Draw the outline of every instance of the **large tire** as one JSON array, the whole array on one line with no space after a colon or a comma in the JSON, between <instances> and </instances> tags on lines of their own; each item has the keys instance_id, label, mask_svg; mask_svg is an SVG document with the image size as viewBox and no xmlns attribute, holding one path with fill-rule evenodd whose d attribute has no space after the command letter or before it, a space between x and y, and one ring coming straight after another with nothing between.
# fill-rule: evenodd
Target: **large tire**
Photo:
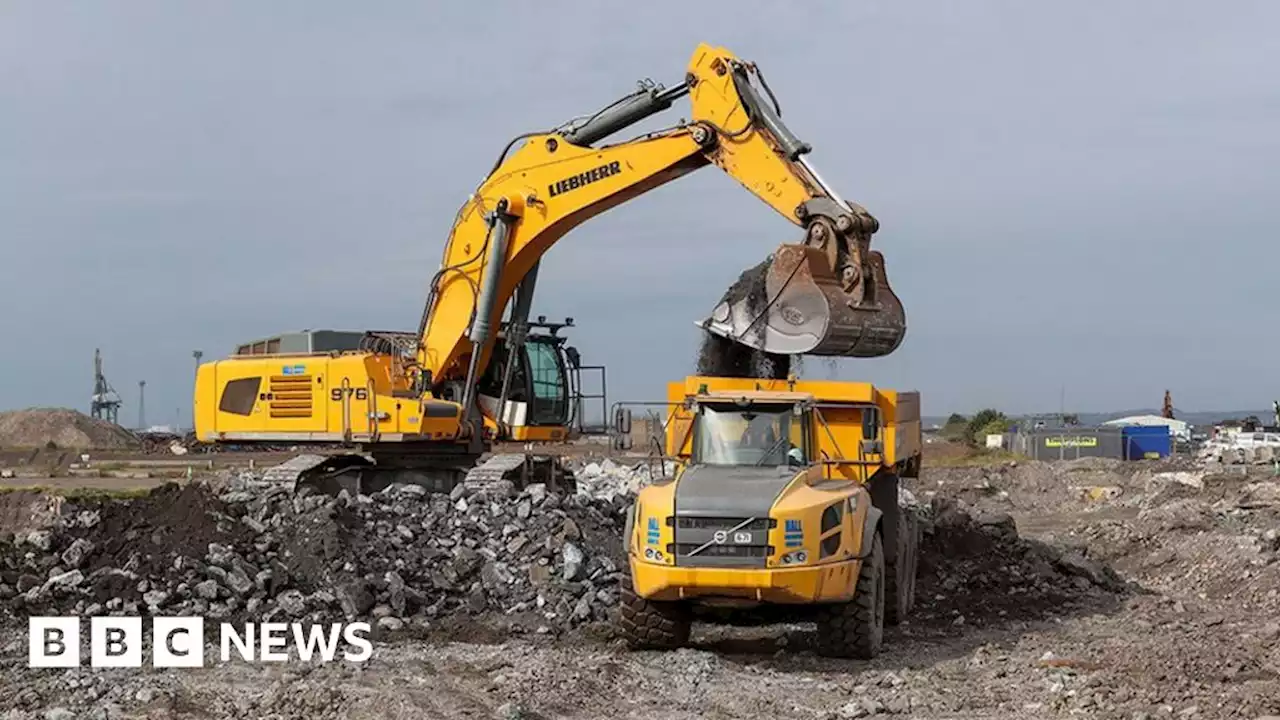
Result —
<instances>
[{"instance_id":1,"label":"large tire","mask_svg":"<svg viewBox=\"0 0 1280 720\"><path fill-rule=\"evenodd\" d=\"M896 561L886 569L886 608L885 623L891 626L897 625L907 618L914 606L919 538L919 526L917 517L913 511L908 508L899 508L899 514Z\"/></svg>"},{"instance_id":2,"label":"large tire","mask_svg":"<svg viewBox=\"0 0 1280 720\"><path fill-rule=\"evenodd\" d=\"M649 601L637 595L631 586L629 578L624 578L620 595L620 613L622 636L631 649L654 649L667 650L679 648L688 643L692 622L690 614L686 608L675 602Z\"/></svg>"},{"instance_id":3,"label":"large tire","mask_svg":"<svg viewBox=\"0 0 1280 720\"><path fill-rule=\"evenodd\" d=\"M854 597L851 601L822 607L817 613L818 650L823 656L869 660L878 655L883 643L886 596L886 572L883 546L880 532L873 534L871 553L861 564Z\"/></svg>"}]
</instances>

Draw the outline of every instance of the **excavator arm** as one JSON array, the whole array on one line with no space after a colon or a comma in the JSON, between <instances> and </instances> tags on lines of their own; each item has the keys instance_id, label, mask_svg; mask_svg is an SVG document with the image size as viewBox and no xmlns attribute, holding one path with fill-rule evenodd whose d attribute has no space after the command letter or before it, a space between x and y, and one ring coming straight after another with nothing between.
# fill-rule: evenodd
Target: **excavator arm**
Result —
<instances>
[{"instance_id":1,"label":"excavator arm","mask_svg":"<svg viewBox=\"0 0 1280 720\"><path fill-rule=\"evenodd\" d=\"M707 165L715 164L788 220L806 230L803 243L782 245L752 276L756 280L731 290L702 326L712 332L771 353L869 357L892 353L905 333L904 311L888 285L881 255L870 250L870 239L879 224L867 211L835 194L804 157L811 150L782 123L780 110L755 66L723 49L702 44L694 52L683 83L669 90L650 84L572 127L518 137L478 188L461 207L445 247L442 266L435 275L419 329L417 368L419 387L471 407L476 380L489 362L495 330L508 303L515 298L507 342L520 343L520 326L527 321L540 258L571 229L598 214ZM687 94L692 106L691 122L615 144L599 144L617 132L663 110Z\"/></svg>"}]
</instances>

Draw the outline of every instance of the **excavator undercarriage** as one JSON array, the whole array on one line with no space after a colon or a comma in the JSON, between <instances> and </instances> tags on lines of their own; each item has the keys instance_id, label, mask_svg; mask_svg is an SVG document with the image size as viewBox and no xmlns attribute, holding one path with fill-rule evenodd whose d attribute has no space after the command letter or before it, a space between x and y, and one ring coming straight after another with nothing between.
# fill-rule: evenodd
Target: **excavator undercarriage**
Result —
<instances>
[{"instance_id":1,"label":"excavator undercarriage","mask_svg":"<svg viewBox=\"0 0 1280 720\"><path fill-rule=\"evenodd\" d=\"M331 495L345 491L352 496L376 493L394 484L420 485L429 492L449 494L459 483L479 490L504 481L510 482L517 490L536 483L544 484L549 491L564 494L577 492L573 472L566 471L555 456L526 453L497 453L478 456L442 454L429 450L419 453L406 453L402 447L396 455L351 453L338 455L304 454L266 470L263 475L264 481L291 484L297 492L311 491Z\"/></svg>"}]
</instances>

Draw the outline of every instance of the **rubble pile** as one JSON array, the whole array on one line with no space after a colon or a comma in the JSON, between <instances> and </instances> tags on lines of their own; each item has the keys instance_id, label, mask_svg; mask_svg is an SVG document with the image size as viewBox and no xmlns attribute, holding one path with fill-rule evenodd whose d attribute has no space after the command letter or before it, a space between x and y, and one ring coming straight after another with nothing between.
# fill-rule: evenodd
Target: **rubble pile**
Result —
<instances>
[{"instance_id":1,"label":"rubble pile","mask_svg":"<svg viewBox=\"0 0 1280 720\"><path fill-rule=\"evenodd\" d=\"M386 631L429 627L457 616L471 622L495 620L511 631L557 632L601 618L616 601L616 586L621 575L620 541L628 496L599 500L583 495L561 497L536 484L517 494L508 482L477 492L460 485L451 495L430 494L418 486L394 486L372 496L295 495L288 486L263 484L247 474L220 484L167 485L138 500L65 502L60 518L48 529L25 531L0 540L0 603L13 616L61 614L155 614L198 615L235 622L370 620Z\"/></svg>"},{"instance_id":2,"label":"rubble pile","mask_svg":"<svg viewBox=\"0 0 1280 720\"><path fill-rule=\"evenodd\" d=\"M1280 461L1280 453L1272 446L1262 445L1255 447L1243 446L1220 442L1209 442L1197 452L1197 459L1203 462L1210 462L1228 465L1269 465Z\"/></svg>"},{"instance_id":3,"label":"rubble pile","mask_svg":"<svg viewBox=\"0 0 1280 720\"><path fill-rule=\"evenodd\" d=\"M67 449L136 449L140 444L136 435L121 426L66 408L29 408L29 409L0 412L0 447L37 448L53 447Z\"/></svg>"},{"instance_id":4,"label":"rubble pile","mask_svg":"<svg viewBox=\"0 0 1280 720\"><path fill-rule=\"evenodd\" d=\"M936 497L926 504L915 508L923 529L918 572L918 622L943 620L958 625L977 620L1012 619L1066 609L1072 603L1094 601L1128 591L1131 587L1111 568L1089 555L1087 548L1052 545L1020 536L1014 519L1006 513L970 512L954 499Z\"/></svg>"},{"instance_id":5,"label":"rubble pile","mask_svg":"<svg viewBox=\"0 0 1280 720\"><path fill-rule=\"evenodd\" d=\"M624 465L606 457L600 460L588 462L578 468L574 468L579 493L583 493L600 500L612 500L617 497L633 495L654 480L671 475L674 471L674 463L660 458L653 458L628 465Z\"/></svg>"},{"instance_id":6,"label":"rubble pile","mask_svg":"<svg viewBox=\"0 0 1280 720\"><path fill-rule=\"evenodd\" d=\"M558 633L606 618L618 599L618 584L625 576L622 535L626 509L657 467L625 466L606 459L579 468L578 494L561 496L535 484L520 492L505 481L480 489L462 485L449 494L433 494L418 486L396 485L370 496L295 494L290 486L263 482L250 473L184 485L169 484L133 500L76 499L63 501L55 519L45 527L0 528L10 534L0 538L0 604L11 617L58 614L191 614L235 622L370 620L386 631L453 628L461 623L520 632ZM972 512L954 500L937 497L922 505L909 502L923 521L919 589L921 621L1019 615L1123 590L1126 586L1110 569L1078 550L1058 548L1023 538L1008 515Z\"/></svg>"}]
</instances>

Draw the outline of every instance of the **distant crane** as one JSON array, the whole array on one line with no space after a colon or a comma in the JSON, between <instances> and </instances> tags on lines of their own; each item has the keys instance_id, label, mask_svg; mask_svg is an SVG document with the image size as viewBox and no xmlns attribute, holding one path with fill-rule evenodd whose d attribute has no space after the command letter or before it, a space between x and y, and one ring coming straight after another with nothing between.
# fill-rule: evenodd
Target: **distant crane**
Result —
<instances>
[{"instance_id":1,"label":"distant crane","mask_svg":"<svg viewBox=\"0 0 1280 720\"><path fill-rule=\"evenodd\" d=\"M122 402L120 397L107 381L103 372L103 366L100 349L95 348L94 361L94 388L91 400L91 417L107 420L109 422L118 424L118 413Z\"/></svg>"},{"instance_id":2,"label":"distant crane","mask_svg":"<svg viewBox=\"0 0 1280 720\"><path fill-rule=\"evenodd\" d=\"M145 417L145 390L146 380L140 380L138 384L139 386L139 394L138 417L137 426L139 431L146 430Z\"/></svg>"}]
</instances>

